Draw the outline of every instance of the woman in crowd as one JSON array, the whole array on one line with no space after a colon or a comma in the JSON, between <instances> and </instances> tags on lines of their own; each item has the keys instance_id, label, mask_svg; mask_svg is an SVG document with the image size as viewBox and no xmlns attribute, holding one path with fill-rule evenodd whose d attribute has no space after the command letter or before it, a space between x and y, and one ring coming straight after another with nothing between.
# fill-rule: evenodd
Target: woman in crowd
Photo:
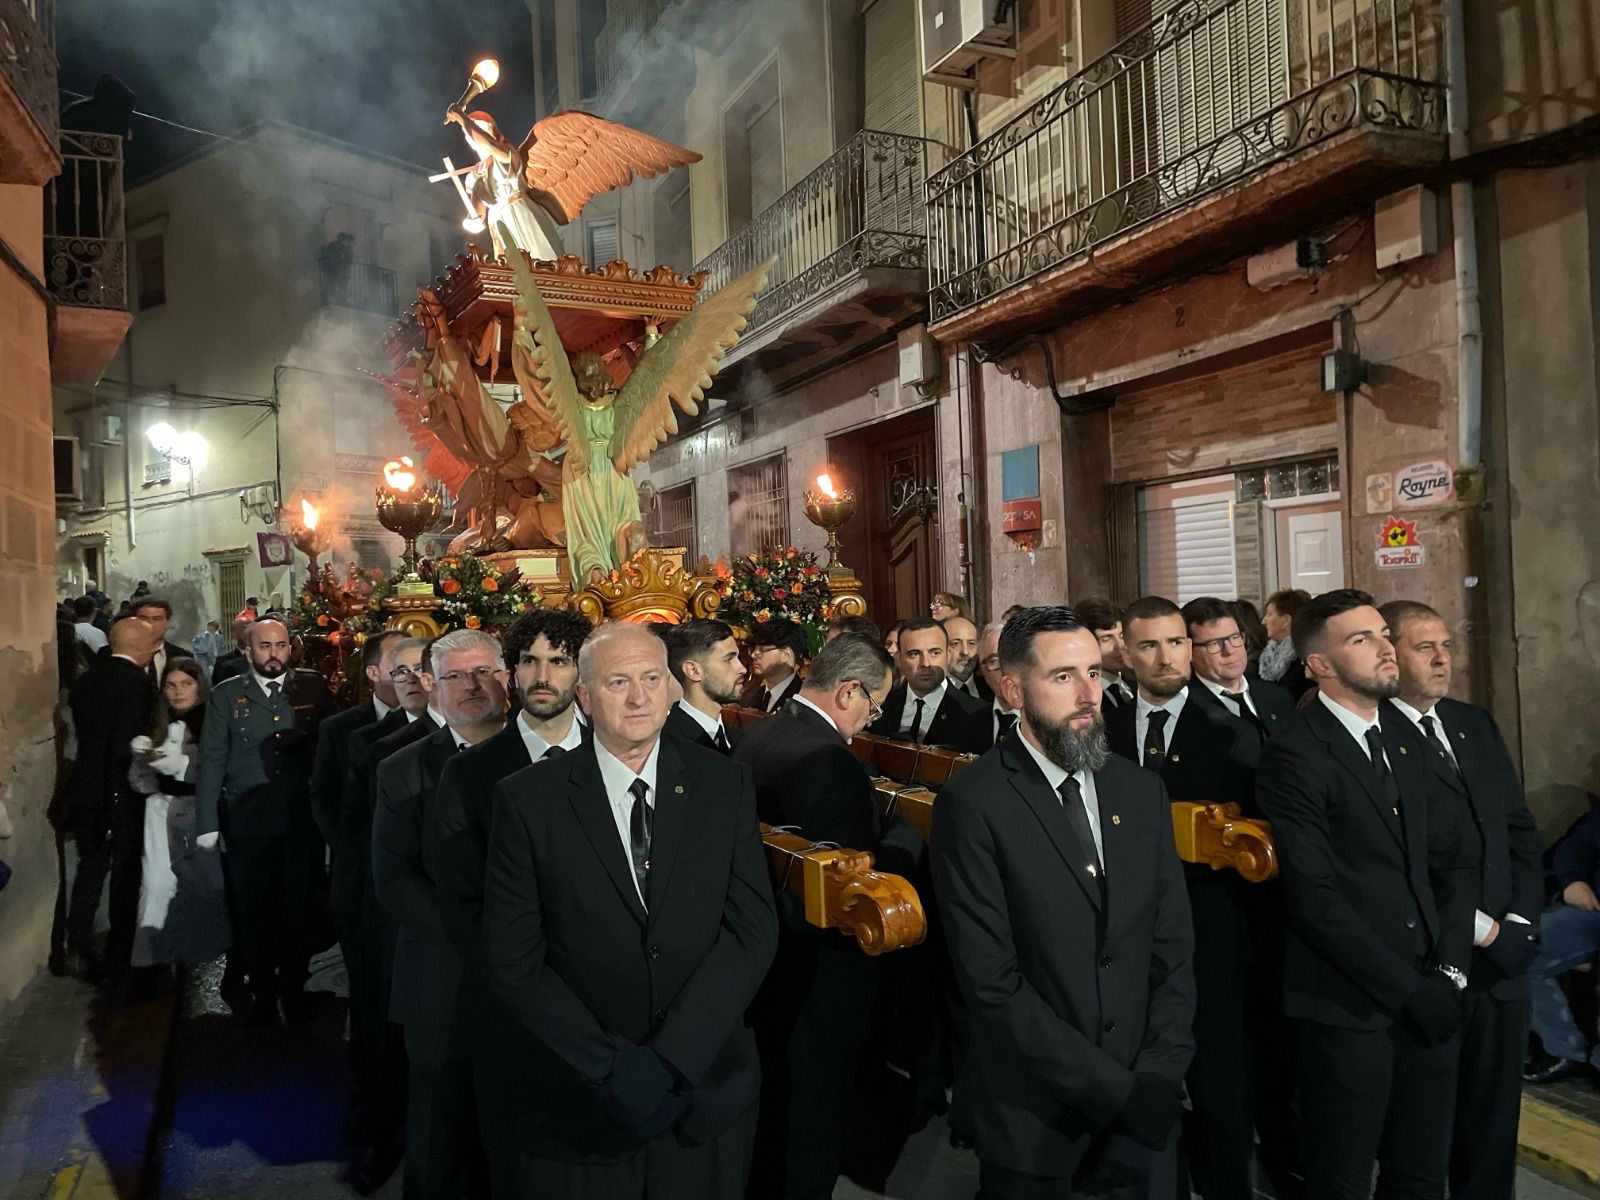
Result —
<instances>
[{"instance_id":1,"label":"woman in crowd","mask_svg":"<svg viewBox=\"0 0 1600 1200\"><path fill-rule=\"evenodd\" d=\"M209 961L227 950L230 938L219 852L196 847L195 779L198 771L198 750L209 689L204 670L193 658L176 658L165 665L153 736L135 739L134 787L146 793L145 836L136 964L190 964Z\"/></svg>"},{"instance_id":2,"label":"woman in crowd","mask_svg":"<svg viewBox=\"0 0 1600 1200\"><path fill-rule=\"evenodd\" d=\"M934 595L930 607L930 616L938 622L954 616L959 616L968 620L972 619L970 606L966 598L950 592L939 592Z\"/></svg>"},{"instance_id":3,"label":"woman in crowd","mask_svg":"<svg viewBox=\"0 0 1600 1200\"><path fill-rule=\"evenodd\" d=\"M1263 619L1269 641L1260 654L1258 673L1263 680L1276 683L1297 698L1311 686L1304 669L1304 665L1292 642L1291 627L1293 616L1313 597L1302 589L1285 589L1273 593L1266 601Z\"/></svg>"}]
</instances>

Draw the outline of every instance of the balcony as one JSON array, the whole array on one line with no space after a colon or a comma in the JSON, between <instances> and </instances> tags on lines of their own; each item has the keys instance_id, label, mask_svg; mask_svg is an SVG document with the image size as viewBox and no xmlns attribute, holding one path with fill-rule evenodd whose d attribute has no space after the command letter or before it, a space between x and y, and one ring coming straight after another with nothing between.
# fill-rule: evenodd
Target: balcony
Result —
<instances>
[{"instance_id":1,"label":"balcony","mask_svg":"<svg viewBox=\"0 0 1600 1200\"><path fill-rule=\"evenodd\" d=\"M608 6L608 17L595 42L595 66L599 90L603 94L636 67L641 55L643 40L675 0L613 0Z\"/></svg>"},{"instance_id":2,"label":"balcony","mask_svg":"<svg viewBox=\"0 0 1600 1200\"><path fill-rule=\"evenodd\" d=\"M122 341L133 319L129 309L123 173L123 139L116 135L65 130L60 133L61 173L47 186L44 199L44 281L57 302L56 335L52 356L52 376L59 382L97 383Z\"/></svg>"},{"instance_id":3,"label":"balcony","mask_svg":"<svg viewBox=\"0 0 1600 1200\"><path fill-rule=\"evenodd\" d=\"M1269 242L1340 206L1403 185L1403 177L1444 155L1443 27L1435 0L1180 0L1170 10L928 179L930 316L935 334L946 340L1012 333L1122 298L1130 291Z\"/></svg>"},{"instance_id":4,"label":"balcony","mask_svg":"<svg viewBox=\"0 0 1600 1200\"><path fill-rule=\"evenodd\" d=\"M58 112L57 67L53 43L53 0L0 0L0 184L41 185L56 174L60 164L57 155Z\"/></svg>"},{"instance_id":5,"label":"balcony","mask_svg":"<svg viewBox=\"0 0 1600 1200\"><path fill-rule=\"evenodd\" d=\"M798 375L832 364L891 337L898 328L920 317L926 304L926 242L921 187L931 143L917 137L863 130L698 265L709 274L701 293L707 295L771 257L777 260L738 345L727 357L725 371L751 359L779 386Z\"/></svg>"},{"instance_id":6,"label":"balcony","mask_svg":"<svg viewBox=\"0 0 1600 1200\"><path fill-rule=\"evenodd\" d=\"M321 294L323 306L350 309L390 317L396 314L396 284L394 271L366 263L321 264Z\"/></svg>"}]
</instances>

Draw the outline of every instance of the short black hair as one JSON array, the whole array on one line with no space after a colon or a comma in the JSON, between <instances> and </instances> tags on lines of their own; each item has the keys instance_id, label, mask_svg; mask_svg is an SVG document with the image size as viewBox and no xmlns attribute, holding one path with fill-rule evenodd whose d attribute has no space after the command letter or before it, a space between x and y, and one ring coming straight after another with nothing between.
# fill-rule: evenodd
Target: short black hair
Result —
<instances>
[{"instance_id":1,"label":"short black hair","mask_svg":"<svg viewBox=\"0 0 1600 1200\"><path fill-rule=\"evenodd\" d=\"M827 630L841 634L854 633L881 641L884 635L870 618L859 615L837 615L827 621Z\"/></svg>"},{"instance_id":2,"label":"short black hair","mask_svg":"<svg viewBox=\"0 0 1600 1200\"><path fill-rule=\"evenodd\" d=\"M1137 620L1146 620L1172 616L1183 618L1183 611L1172 601L1165 597L1151 595L1139 598L1127 607L1123 614L1124 634L1126 638L1130 625Z\"/></svg>"},{"instance_id":3,"label":"short black hair","mask_svg":"<svg viewBox=\"0 0 1600 1200\"><path fill-rule=\"evenodd\" d=\"M1443 619L1437 610L1422 602L1404 599L1390 600L1380 606L1379 610L1389 629L1391 639L1398 638L1402 625L1409 620Z\"/></svg>"},{"instance_id":4,"label":"short black hair","mask_svg":"<svg viewBox=\"0 0 1600 1200\"><path fill-rule=\"evenodd\" d=\"M1192 599L1182 606L1181 613L1187 627L1206 624L1225 619L1232 619L1241 624L1238 620L1238 615L1232 603L1213 596L1203 596Z\"/></svg>"},{"instance_id":5,"label":"short black hair","mask_svg":"<svg viewBox=\"0 0 1600 1200\"><path fill-rule=\"evenodd\" d=\"M538 607L518 618L506 631L503 637L504 659L508 669L514 671L522 655L541 635L556 649L565 652L576 662L581 647L592 631L591 623L580 613L568 609Z\"/></svg>"},{"instance_id":6,"label":"short black hair","mask_svg":"<svg viewBox=\"0 0 1600 1200\"><path fill-rule=\"evenodd\" d=\"M757 623L751 631L748 644L751 649L764 648L788 649L792 651L798 664L806 657L807 645L803 628L795 622L781 618Z\"/></svg>"},{"instance_id":7,"label":"short black hair","mask_svg":"<svg viewBox=\"0 0 1600 1200\"><path fill-rule=\"evenodd\" d=\"M1302 606L1292 619L1291 639L1296 650L1302 657L1321 648L1322 637L1326 624L1331 618L1360 607L1375 606L1373 597L1367 592L1352 588L1344 588L1323 593L1313 598Z\"/></svg>"},{"instance_id":8,"label":"short black hair","mask_svg":"<svg viewBox=\"0 0 1600 1200\"><path fill-rule=\"evenodd\" d=\"M92 618L98 610L95 601L87 596L80 596L72 601L71 610L74 617L78 619Z\"/></svg>"},{"instance_id":9,"label":"short black hair","mask_svg":"<svg viewBox=\"0 0 1600 1200\"><path fill-rule=\"evenodd\" d=\"M163 610L169 621L173 615L172 605L166 599L152 593L135 597L132 601L132 608L134 612L149 608L158 608Z\"/></svg>"},{"instance_id":10,"label":"short black hair","mask_svg":"<svg viewBox=\"0 0 1600 1200\"><path fill-rule=\"evenodd\" d=\"M385 645L392 640L406 636L400 629L384 628L367 637L362 645L363 666L376 666L382 656Z\"/></svg>"},{"instance_id":11,"label":"short black hair","mask_svg":"<svg viewBox=\"0 0 1600 1200\"><path fill-rule=\"evenodd\" d=\"M681 684L685 684L681 666L687 660L701 658L712 651L717 645L734 636L731 627L724 622L710 619L693 619L674 626L664 638L667 646L669 671Z\"/></svg>"},{"instance_id":12,"label":"short black hair","mask_svg":"<svg viewBox=\"0 0 1600 1200\"><path fill-rule=\"evenodd\" d=\"M936 629L942 633L945 631L943 621L936 620L929 618L913 618L901 621L898 627L898 635L902 640L906 634Z\"/></svg>"},{"instance_id":13,"label":"short black hair","mask_svg":"<svg viewBox=\"0 0 1600 1200\"><path fill-rule=\"evenodd\" d=\"M1002 671L1032 665L1035 660L1034 643L1038 636L1045 633L1072 632L1089 628L1074 609L1056 605L1023 608L1005 621L1000 637L998 650Z\"/></svg>"},{"instance_id":14,"label":"short black hair","mask_svg":"<svg viewBox=\"0 0 1600 1200\"><path fill-rule=\"evenodd\" d=\"M1096 633L1113 628L1124 620L1123 608L1107 598L1095 596L1084 599L1071 605L1072 609L1087 628Z\"/></svg>"}]
</instances>

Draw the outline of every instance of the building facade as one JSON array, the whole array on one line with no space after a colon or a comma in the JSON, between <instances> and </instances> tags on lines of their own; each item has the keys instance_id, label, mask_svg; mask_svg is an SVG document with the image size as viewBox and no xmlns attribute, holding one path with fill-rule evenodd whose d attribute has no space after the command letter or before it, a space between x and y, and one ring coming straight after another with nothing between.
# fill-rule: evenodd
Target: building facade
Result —
<instances>
[{"instance_id":1,"label":"building facade","mask_svg":"<svg viewBox=\"0 0 1600 1200\"><path fill-rule=\"evenodd\" d=\"M58 575L64 594L95 577L112 597L127 595L140 579L174 602L177 637L185 641L212 619L226 623L249 596L290 600L305 579L305 563L276 561L258 537L277 526L279 507L307 496L335 523L337 560L383 567L398 559L400 540L377 525L372 503L374 484L383 462L411 448L384 392L362 372L387 369L382 336L418 287L436 277L465 243L450 190L426 183L426 171L289 126L265 123L162 171L127 193L127 235L132 263L133 328L105 376L84 386L56 388L57 433L78 439L83 481L78 498L63 503Z\"/></svg>"}]
</instances>

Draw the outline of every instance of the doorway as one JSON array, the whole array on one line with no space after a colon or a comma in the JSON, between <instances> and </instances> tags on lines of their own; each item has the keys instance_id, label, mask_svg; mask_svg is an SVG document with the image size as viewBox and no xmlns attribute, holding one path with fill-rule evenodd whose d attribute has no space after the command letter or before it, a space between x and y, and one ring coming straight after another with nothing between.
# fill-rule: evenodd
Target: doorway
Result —
<instances>
[{"instance_id":1,"label":"doorway","mask_svg":"<svg viewBox=\"0 0 1600 1200\"><path fill-rule=\"evenodd\" d=\"M870 618L883 628L898 620L927 614L939 575L939 533L938 462L934 407L930 406L827 439L829 462L845 485L856 490L858 515L840 531L841 557L862 581Z\"/></svg>"},{"instance_id":2,"label":"doorway","mask_svg":"<svg viewBox=\"0 0 1600 1200\"><path fill-rule=\"evenodd\" d=\"M1342 503L1336 493L1306 501L1266 501L1270 523L1269 536L1264 539L1267 560L1264 573L1269 591L1296 588L1315 595L1346 586L1342 526Z\"/></svg>"}]
</instances>

